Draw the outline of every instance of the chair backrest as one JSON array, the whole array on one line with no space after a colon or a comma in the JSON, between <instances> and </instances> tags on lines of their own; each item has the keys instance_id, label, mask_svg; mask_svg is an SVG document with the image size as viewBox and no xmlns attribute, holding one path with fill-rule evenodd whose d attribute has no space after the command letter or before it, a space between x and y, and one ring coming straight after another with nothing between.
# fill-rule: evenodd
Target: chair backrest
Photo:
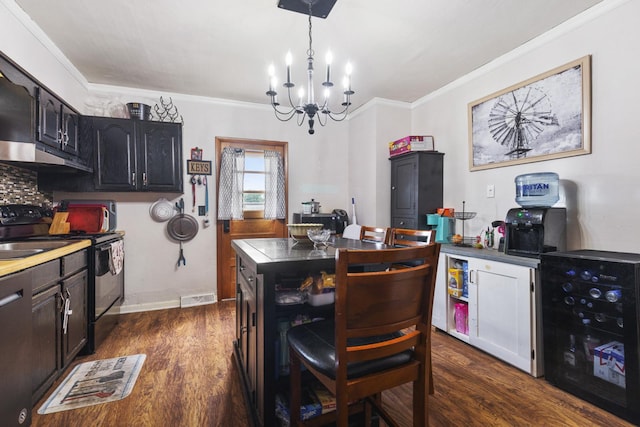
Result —
<instances>
[{"instance_id":1,"label":"chair backrest","mask_svg":"<svg viewBox=\"0 0 640 427\"><path fill-rule=\"evenodd\" d=\"M440 244L435 243L426 246L369 250L355 250L339 249L336 254L336 297L335 301L336 339L336 362L339 375L349 362L377 359L411 349L415 349L414 354L424 357L430 353L425 347L430 336L434 289ZM402 269L391 269L387 271L350 272L349 267L353 265L380 264L393 264L413 261L422 260L421 264ZM378 336L397 332L407 328L412 329L401 337L362 346L347 346L347 340L352 338Z\"/></svg>"},{"instance_id":2,"label":"chair backrest","mask_svg":"<svg viewBox=\"0 0 640 427\"><path fill-rule=\"evenodd\" d=\"M392 228L390 232L389 244L393 246L403 247L406 246L423 246L431 243L432 235L432 230L418 230L414 229Z\"/></svg>"},{"instance_id":3,"label":"chair backrest","mask_svg":"<svg viewBox=\"0 0 640 427\"><path fill-rule=\"evenodd\" d=\"M390 227L362 226L361 225L360 236L360 240L364 240L369 241L383 243L388 243L388 240L390 231Z\"/></svg>"}]
</instances>

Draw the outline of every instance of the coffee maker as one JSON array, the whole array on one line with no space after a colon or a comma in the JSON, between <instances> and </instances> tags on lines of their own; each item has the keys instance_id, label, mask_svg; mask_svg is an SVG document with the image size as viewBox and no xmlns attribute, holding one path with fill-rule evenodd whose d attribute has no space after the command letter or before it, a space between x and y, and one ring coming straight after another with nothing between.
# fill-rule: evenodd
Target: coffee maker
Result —
<instances>
[{"instance_id":1,"label":"coffee maker","mask_svg":"<svg viewBox=\"0 0 640 427\"><path fill-rule=\"evenodd\" d=\"M442 216L438 214L427 214L427 224L430 228L435 233L434 240L437 243L451 243L453 234L455 233L455 218L452 217Z\"/></svg>"},{"instance_id":2,"label":"coffee maker","mask_svg":"<svg viewBox=\"0 0 640 427\"><path fill-rule=\"evenodd\" d=\"M505 221L505 253L511 255L538 258L541 253L566 250L566 208L529 207L531 208L513 208L508 211Z\"/></svg>"}]
</instances>

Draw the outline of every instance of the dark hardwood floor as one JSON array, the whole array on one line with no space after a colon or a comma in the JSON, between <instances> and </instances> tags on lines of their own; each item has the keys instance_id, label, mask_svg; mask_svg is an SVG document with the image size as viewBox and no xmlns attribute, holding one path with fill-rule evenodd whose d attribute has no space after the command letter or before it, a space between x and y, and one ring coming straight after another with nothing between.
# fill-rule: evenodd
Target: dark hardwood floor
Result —
<instances>
[{"instance_id":1,"label":"dark hardwood floor","mask_svg":"<svg viewBox=\"0 0 640 427\"><path fill-rule=\"evenodd\" d=\"M232 343L235 333L235 302L227 301L210 305L181 309L172 309L124 315L120 324L94 355L79 357L72 365L91 360L143 353L148 356L132 393L121 401L52 414L38 415L36 410L55 388L58 382L34 408L32 426L61 427L179 426L188 427L221 426L243 426L248 425L237 369L232 357ZM543 379L536 379L443 333L433 333L435 393L430 399L430 426L631 426L627 422L552 386ZM410 425L411 387L407 385L382 394L385 405L405 427Z\"/></svg>"}]
</instances>

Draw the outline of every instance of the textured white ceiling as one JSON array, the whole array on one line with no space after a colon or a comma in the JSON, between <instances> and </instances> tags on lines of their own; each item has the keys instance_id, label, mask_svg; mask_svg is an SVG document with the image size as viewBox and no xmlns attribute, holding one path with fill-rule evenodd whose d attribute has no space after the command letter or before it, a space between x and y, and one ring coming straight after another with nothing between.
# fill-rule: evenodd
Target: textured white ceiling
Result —
<instances>
[{"instance_id":1,"label":"textured white ceiling","mask_svg":"<svg viewBox=\"0 0 640 427\"><path fill-rule=\"evenodd\" d=\"M261 103L267 103L265 92L268 88L267 67L273 61L281 82L284 78L284 57L288 49L293 53L292 79L299 85L304 83L308 42L308 21L306 15L279 9L276 0L46 0L15 0L18 4L48 36L90 83L113 85ZM411 102L420 98L545 32L594 5L602 0L338 0L327 19L313 18L313 45L316 55L317 84L323 74L325 53L329 48L334 56L333 80L340 83L343 68L348 60L353 63L354 106L361 105L375 97Z\"/></svg>"}]
</instances>

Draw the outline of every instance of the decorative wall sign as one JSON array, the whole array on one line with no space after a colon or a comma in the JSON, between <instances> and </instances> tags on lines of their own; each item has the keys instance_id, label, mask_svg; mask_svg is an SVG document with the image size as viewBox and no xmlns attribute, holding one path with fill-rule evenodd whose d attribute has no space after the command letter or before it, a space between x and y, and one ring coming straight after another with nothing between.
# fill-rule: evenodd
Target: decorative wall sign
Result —
<instances>
[{"instance_id":1,"label":"decorative wall sign","mask_svg":"<svg viewBox=\"0 0 640 427\"><path fill-rule=\"evenodd\" d=\"M469 156L471 171L546 160L591 153L590 114L591 100L590 55L579 59L473 102L468 105L470 151Z\"/></svg>"},{"instance_id":2,"label":"decorative wall sign","mask_svg":"<svg viewBox=\"0 0 640 427\"><path fill-rule=\"evenodd\" d=\"M212 161L192 160L187 160L187 173L191 175L212 175Z\"/></svg>"}]
</instances>

